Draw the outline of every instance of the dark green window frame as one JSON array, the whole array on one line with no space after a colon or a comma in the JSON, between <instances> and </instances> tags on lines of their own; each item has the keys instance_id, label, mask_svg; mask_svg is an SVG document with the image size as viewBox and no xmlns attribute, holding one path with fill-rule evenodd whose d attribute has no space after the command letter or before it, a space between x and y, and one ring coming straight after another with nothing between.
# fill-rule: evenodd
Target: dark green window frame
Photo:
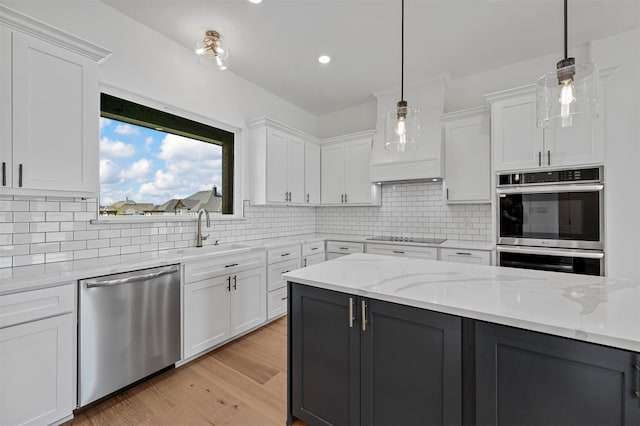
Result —
<instances>
[{"instance_id":1,"label":"dark green window frame","mask_svg":"<svg viewBox=\"0 0 640 426\"><path fill-rule=\"evenodd\" d=\"M182 117L119 98L105 93L101 93L101 116L153 129L161 129L162 131L222 146L222 214L233 214L234 162L234 133L220 129Z\"/></svg>"}]
</instances>

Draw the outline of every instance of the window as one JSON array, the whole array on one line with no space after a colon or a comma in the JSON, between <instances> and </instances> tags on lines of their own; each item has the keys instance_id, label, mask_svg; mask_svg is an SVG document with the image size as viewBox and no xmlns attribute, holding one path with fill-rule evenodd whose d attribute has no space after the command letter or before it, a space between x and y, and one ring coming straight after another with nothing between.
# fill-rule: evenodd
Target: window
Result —
<instances>
[{"instance_id":1,"label":"window","mask_svg":"<svg viewBox=\"0 0 640 426\"><path fill-rule=\"evenodd\" d=\"M102 93L101 98L100 139L100 183L99 216L173 216L196 215L199 209L205 208L212 214L233 214L233 192L234 134L223 130Z\"/></svg>"}]
</instances>

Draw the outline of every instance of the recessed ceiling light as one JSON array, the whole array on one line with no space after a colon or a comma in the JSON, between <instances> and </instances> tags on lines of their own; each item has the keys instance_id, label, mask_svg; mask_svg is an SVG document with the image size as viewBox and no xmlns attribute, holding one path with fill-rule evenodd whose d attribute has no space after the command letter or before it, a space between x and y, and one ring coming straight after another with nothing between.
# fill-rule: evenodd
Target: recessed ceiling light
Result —
<instances>
[{"instance_id":1,"label":"recessed ceiling light","mask_svg":"<svg viewBox=\"0 0 640 426\"><path fill-rule=\"evenodd\" d=\"M258 4L262 2L262 0L249 0L249 2L254 4Z\"/></svg>"},{"instance_id":2,"label":"recessed ceiling light","mask_svg":"<svg viewBox=\"0 0 640 426\"><path fill-rule=\"evenodd\" d=\"M330 57L326 55L323 55L319 57L318 60L321 64L328 64L331 60L331 58Z\"/></svg>"}]
</instances>

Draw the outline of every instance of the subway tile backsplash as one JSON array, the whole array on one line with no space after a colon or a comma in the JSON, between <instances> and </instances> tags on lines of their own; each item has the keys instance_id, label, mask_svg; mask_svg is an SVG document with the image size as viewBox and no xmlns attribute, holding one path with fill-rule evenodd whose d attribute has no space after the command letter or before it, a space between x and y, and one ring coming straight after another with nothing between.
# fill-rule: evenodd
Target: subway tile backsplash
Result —
<instances>
[{"instance_id":1,"label":"subway tile backsplash","mask_svg":"<svg viewBox=\"0 0 640 426\"><path fill-rule=\"evenodd\" d=\"M398 185L383 185L382 190L382 207L325 207L253 206L245 202L244 209L245 219L212 223L212 227L202 231L211 235L203 244L213 244L217 239L223 243L313 233L339 233L355 235L433 236L462 240L489 241L491 236L490 205L446 205L442 200L442 185L438 183L411 183ZM85 200L77 198L12 196L2 195L0 199L0 268L43 263L57 262L188 247L195 245L196 226L194 222L113 223L90 224L90 220L96 217L96 199Z\"/></svg>"},{"instance_id":2,"label":"subway tile backsplash","mask_svg":"<svg viewBox=\"0 0 640 426\"><path fill-rule=\"evenodd\" d=\"M447 205L442 199L442 183L434 182L421 183L386 184L382 186L382 205L378 207L332 207L316 208L316 231L320 233L336 233L340 234L396 236L407 237L436 237L449 239L473 241L491 241L491 204L471 204Z\"/></svg>"}]
</instances>

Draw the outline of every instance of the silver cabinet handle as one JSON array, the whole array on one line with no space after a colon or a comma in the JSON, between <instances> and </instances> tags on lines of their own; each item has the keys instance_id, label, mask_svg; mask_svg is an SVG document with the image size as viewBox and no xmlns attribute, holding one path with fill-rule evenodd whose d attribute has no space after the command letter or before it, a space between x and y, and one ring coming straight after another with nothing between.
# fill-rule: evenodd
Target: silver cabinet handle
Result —
<instances>
[{"instance_id":1,"label":"silver cabinet handle","mask_svg":"<svg viewBox=\"0 0 640 426\"><path fill-rule=\"evenodd\" d=\"M112 279L91 279L85 281L87 288L102 287L106 287L125 284L153 279L162 276L178 272L178 266L172 266L155 272L130 275L122 278Z\"/></svg>"},{"instance_id":2,"label":"silver cabinet handle","mask_svg":"<svg viewBox=\"0 0 640 426\"><path fill-rule=\"evenodd\" d=\"M361 320L362 318L362 330L363 332L366 331L366 326L367 322L366 317L366 306L367 308L366 301L362 299L361 304L362 310L361 308L362 315Z\"/></svg>"},{"instance_id":3,"label":"silver cabinet handle","mask_svg":"<svg viewBox=\"0 0 640 426\"><path fill-rule=\"evenodd\" d=\"M237 266L238 266L238 263L232 263L234 264L230 264L223 266L226 268Z\"/></svg>"},{"instance_id":4,"label":"silver cabinet handle","mask_svg":"<svg viewBox=\"0 0 640 426\"><path fill-rule=\"evenodd\" d=\"M636 370L637 380L637 387L635 391L633 391L635 397L640 399L640 361L636 361L636 362L637 363L633 364L633 368Z\"/></svg>"},{"instance_id":5,"label":"silver cabinet handle","mask_svg":"<svg viewBox=\"0 0 640 426\"><path fill-rule=\"evenodd\" d=\"M542 162L541 157L542 153L541 155L541 151L539 151L538 154L539 165L540 167L542 163L540 162Z\"/></svg>"},{"instance_id":6,"label":"silver cabinet handle","mask_svg":"<svg viewBox=\"0 0 640 426\"><path fill-rule=\"evenodd\" d=\"M465 252L456 252L456 255L462 255L471 256L472 254L473 253Z\"/></svg>"},{"instance_id":7,"label":"silver cabinet handle","mask_svg":"<svg viewBox=\"0 0 640 426\"><path fill-rule=\"evenodd\" d=\"M234 281L233 286L234 290L237 290L237 277L235 274L233 277L233 283Z\"/></svg>"},{"instance_id":8,"label":"silver cabinet handle","mask_svg":"<svg viewBox=\"0 0 640 426\"><path fill-rule=\"evenodd\" d=\"M400 250L394 250L391 252L398 254L405 254L405 252Z\"/></svg>"},{"instance_id":9,"label":"silver cabinet handle","mask_svg":"<svg viewBox=\"0 0 640 426\"><path fill-rule=\"evenodd\" d=\"M353 298L350 297L349 300L349 328L353 328L353 319L354 321L353 312L353 305L354 303Z\"/></svg>"},{"instance_id":10,"label":"silver cabinet handle","mask_svg":"<svg viewBox=\"0 0 640 426\"><path fill-rule=\"evenodd\" d=\"M19 187L22 187L23 185L23 178L22 180L23 174L23 165L21 164L19 164Z\"/></svg>"},{"instance_id":11,"label":"silver cabinet handle","mask_svg":"<svg viewBox=\"0 0 640 426\"><path fill-rule=\"evenodd\" d=\"M6 186L6 162L3 162L2 165L2 186Z\"/></svg>"}]
</instances>

